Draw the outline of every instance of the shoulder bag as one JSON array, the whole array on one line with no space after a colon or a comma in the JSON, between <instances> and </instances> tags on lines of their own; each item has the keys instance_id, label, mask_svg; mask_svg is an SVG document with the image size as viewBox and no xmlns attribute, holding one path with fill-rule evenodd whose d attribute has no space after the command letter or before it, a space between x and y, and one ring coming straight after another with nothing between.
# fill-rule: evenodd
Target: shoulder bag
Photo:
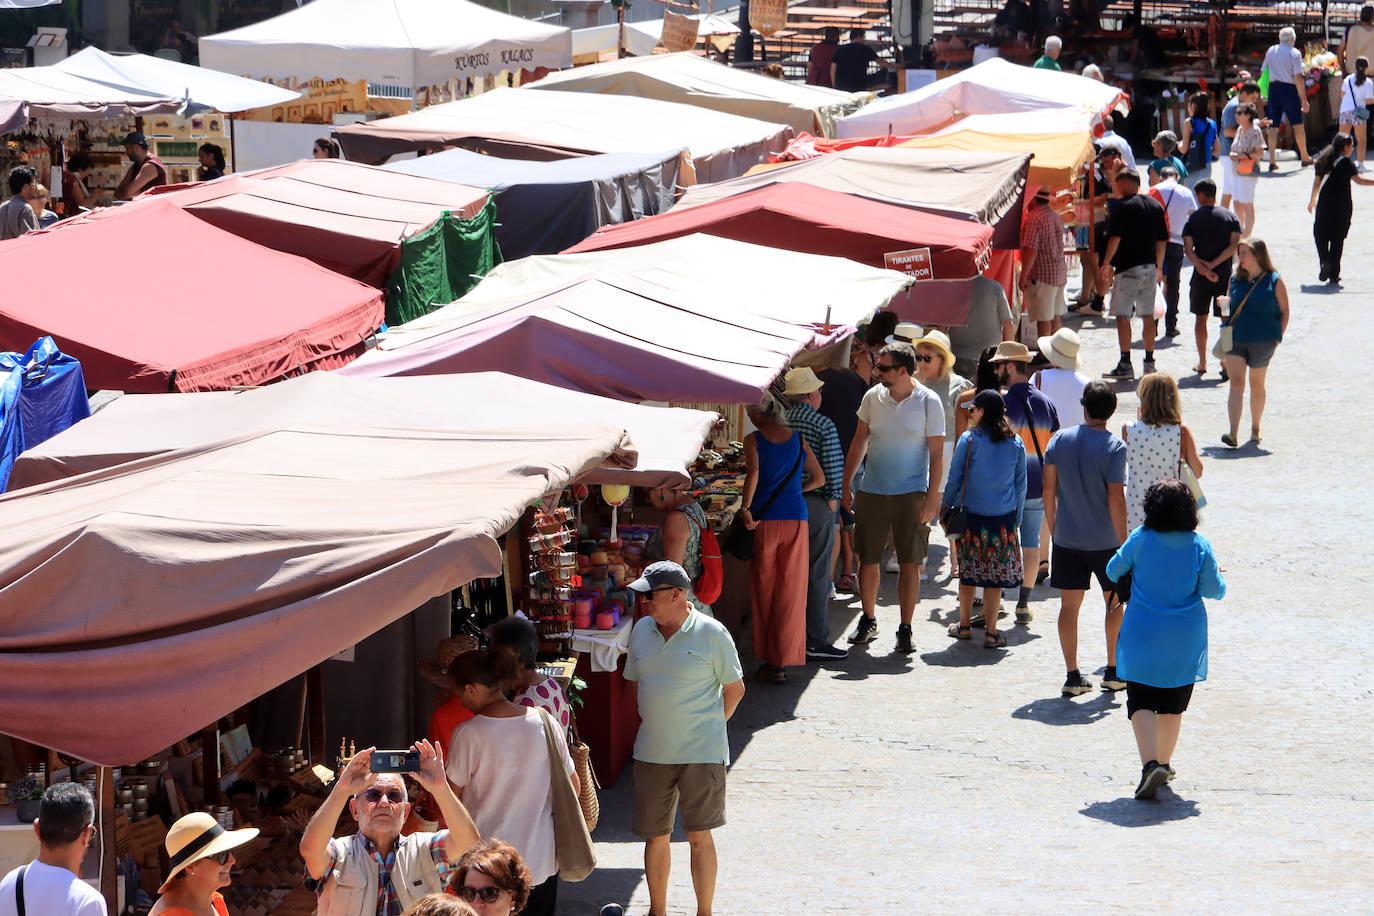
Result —
<instances>
[{"instance_id":1,"label":"shoulder bag","mask_svg":"<svg viewBox=\"0 0 1374 916\"><path fill-rule=\"evenodd\" d=\"M752 560L754 549L754 532L745 526L742 516L747 507L742 505L740 510L735 516L725 536L724 550L740 560ZM772 493L759 505L759 515L765 514L788 484L801 466L805 452L800 431L794 431L798 446L798 453L793 466L787 475L783 477Z\"/></svg>"},{"instance_id":2,"label":"shoulder bag","mask_svg":"<svg viewBox=\"0 0 1374 916\"><path fill-rule=\"evenodd\" d=\"M18 872L16 878L15 892L16 898L16 908L17 916L26 916L26 909L24 893L24 877L28 867L26 863Z\"/></svg>"},{"instance_id":3,"label":"shoulder bag","mask_svg":"<svg viewBox=\"0 0 1374 916\"><path fill-rule=\"evenodd\" d=\"M575 713L571 718L569 745L569 752L574 762L580 785L579 804L588 832L594 831L599 821L600 812L598 790L600 786L590 763L590 749L578 732Z\"/></svg>"},{"instance_id":4,"label":"shoulder bag","mask_svg":"<svg viewBox=\"0 0 1374 916\"><path fill-rule=\"evenodd\" d=\"M973 439L970 435L966 451L960 497L958 505L949 507L942 512L940 520L941 525L945 532L947 540L957 540L967 531L967 513L965 505L965 498L968 481L968 471L973 445Z\"/></svg>"},{"instance_id":5,"label":"shoulder bag","mask_svg":"<svg viewBox=\"0 0 1374 916\"><path fill-rule=\"evenodd\" d=\"M539 708L546 739L549 760L556 857L560 879L571 882L581 882L596 868L595 852L579 800L566 773L554 730L557 726L547 712Z\"/></svg>"},{"instance_id":6,"label":"shoulder bag","mask_svg":"<svg viewBox=\"0 0 1374 916\"><path fill-rule=\"evenodd\" d=\"M1193 495L1198 509L1206 508L1207 500L1196 475L1186 461L1180 456L1178 462L1177 478L1185 484Z\"/></svg>"},{"instance_id":7,"label":"shoulder bag","mask_svg":"<svg viewBox=\"0 0 1374 916\"><path fill-rule=\"evenodd\" d=\"M1358 121L1370 121L1370 110L1364 105L1359 104L1354 94L1352 81L1355 77L1352 75L1346 79L1344 84L1351 100L1353 112L1353 117Z\"/></svg>"},{"instance_id":8,"label":"shoulder bag","mask_svg":"<svg viewBox=\"0 0 1374 916\"><path fill-rule=\"evenodd\" d=\"M1244 306L1263 278L1259 278L1254 281L1239 304L1221 325L1218 341L1212 351L1213 355L1219 359L1224 358L1231 351L1233 344L1233 324L1240 314Z\"/></svg>"}]
</instances>

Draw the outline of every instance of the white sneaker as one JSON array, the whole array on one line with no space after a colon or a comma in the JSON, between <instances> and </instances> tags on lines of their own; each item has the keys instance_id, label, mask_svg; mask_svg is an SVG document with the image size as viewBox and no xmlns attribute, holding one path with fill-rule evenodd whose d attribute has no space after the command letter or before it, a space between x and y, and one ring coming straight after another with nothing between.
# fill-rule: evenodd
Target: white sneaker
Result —
<instances>
[{"instance_id":1,"label":"white sneaker","mask_svg":"<svg viewBox=\"0 0 1374 916\"><path fill-rule=\"evenodd\" d=\"M885 568L888 573L898 573L900 570L900 565L896 557L892 555L887 562Z\"/></svg>"}]
</instances>

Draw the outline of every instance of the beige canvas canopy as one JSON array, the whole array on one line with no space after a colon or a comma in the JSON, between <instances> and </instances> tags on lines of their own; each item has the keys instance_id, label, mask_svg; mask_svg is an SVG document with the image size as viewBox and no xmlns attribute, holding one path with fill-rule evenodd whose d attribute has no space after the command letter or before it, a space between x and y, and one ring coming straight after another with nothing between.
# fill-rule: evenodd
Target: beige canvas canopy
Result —
<instances>
[{"instance_id":1,"label":"beige canvas canopy","mask_svg":"<svg viewBox=\"0 0 1374 916\"><path fill-rule=\"evenodd\" d=\"M834 136L835 119L855 112L874 96L870 93L852 93L771 78L721 64L690 52L623 58L549 74L527 88L627 96L674 102L791 126L797 133L806 132L828 137Z\"/></svg>"},{"instance_id":2,"label":"beige canvas canopy","mask_svg":"<svg viewBox=\"0 0 1374 916\"><path fill-rule=\"evenodd\" d=\"M530 431L289 426L158 456L0 497L0 727L8 734L94 762L117 766L145 758L383 628L432 598L475 578L501 573L499 537L531 502L616 456L630 464L635 455L621 428L530 424Z\"/></svg>"},{"instance_id":3,"label":"beige canvas canopy","mask_svg":"<svg viewBox=\"0 0 1374 916\"><path fill-rule=\"evenodd\" d=\"M705 411L648 407L576 392L497 372L396 378L351 378L328 372L315 372L256 390L118 398L92 416L21 455L10 478L10 490L57 480L176 450L198 448L227 437L265 431L296 423L345 428L358 425L372 428L527 429L546 421L593 427L608 424L626 429L639 454L634 468L617 460L588 472L583 479L591 483L611 482L685 488L691 483L688 467L696 458L717 415Z\"/></svg>"}]
</instances>

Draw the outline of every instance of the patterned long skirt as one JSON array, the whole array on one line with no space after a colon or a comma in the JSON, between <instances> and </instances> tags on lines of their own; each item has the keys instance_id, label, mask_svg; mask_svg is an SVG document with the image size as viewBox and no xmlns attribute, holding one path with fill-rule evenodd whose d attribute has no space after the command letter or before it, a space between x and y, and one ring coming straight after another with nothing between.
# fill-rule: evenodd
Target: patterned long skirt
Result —
<instances>
[{"instance_id":1,"label":"patterned long skirt","mask_svg":"<svg viewBox=\"0 0 1374 916\"><path fill-rule=\"evenodd\" d=\"M985 516L968 513L967 529L958 542L960 584L989 588L1018 588L1023 582L1023 568L1016 512L1001 516Z\"/></svg>"}]
</instances>

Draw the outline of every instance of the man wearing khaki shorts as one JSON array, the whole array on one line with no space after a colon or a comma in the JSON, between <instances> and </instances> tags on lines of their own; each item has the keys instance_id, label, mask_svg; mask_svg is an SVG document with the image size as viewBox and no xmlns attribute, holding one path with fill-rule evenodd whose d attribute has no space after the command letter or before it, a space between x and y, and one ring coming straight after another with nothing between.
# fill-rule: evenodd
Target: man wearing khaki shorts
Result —
<instances>
[{"instance_id":1,"label":"man wearing khaki shorts","mask_svg":"<svg viewBox=\"0 0 1374 916\"><path fill-rule=\"evenodd\" d=\"M875 610L883 548L891 535L899 565L898 591L901 622L897 631L896 652L914 652L911 625L919 596L920 570L926 557L930 524L937 516L941 494L937 487L942 474L945 415L939 396L914 379L915 353L910 345L893 343L882 350L875 364L881 382L865 394L858 411L859 422L845 462L842 504L856 513L855 549L859 556L862 613L848 641L853 644L870 643L876 636ZM865 470L857 497L852 486L861 463Z\"/></svg>"},{"instance_id":2,"label":"man wearing khaki shorts","mask_svg":"<svg viewBox=\"0 0 1374 916\"><path fill-rule=\"evenodd\" d=\"M1064 255L1064 224L1058 213L1051 207L1049 192L1042 188L1036 195L1023 223L1021 242L1022 265L1019 284L1022 294L1023 309L1037 324L1038 336L1050 336L1062 326L1062 316L1066 310L1064 291L1067 280L1067 267Z\"/></svg>"},{"instance_id":3,"label":"man wearing khaki shorts","mask_svg":"<svg viewBox=\"0 0 1374 916\"><path fill-rule=\"evenodd\" d=\"M1132 342L1131 318L1141 317L1144 354L1143 373L1149 374L1155 371L1154 350L1157 323L1154 317L1157 288L1164 283L1164 262L1169 234L1163 206L1151 196L1139 194L1140 176L1134 169L1126 168L1117 174L1114 184L1118 202L1108 220L1108 240L1103 270L1104 286L1111 270L1116 272L1112 285L1109 313L1116 318L1120 356L1117 366L1105 374L1106 378L1131 379L1133 375L1130 353Z\"/></svg>"},{"instance_id":4,"label":"man wearing khaki shorts","mask_svg":"<svg viewBox=\"0 0 1374 916\"><path fill-rule=\"evenodd\" d=\"M650 915L666 916L671 857L670 840L678 806L682 808L682 824L691 849L691 871L698 913L711 913L716 880L717 858L711 831L725 824L726 767L730 759L726 724L745 693L741 666L732 638L723 625L694 609L688 599L692 582L683 568L670 560L653 563L628 588L643 595L646 614L631 630L624 674L636 697L641 723L634 747L634 832L645 839L645 873L650 895Z\"/></svg>"}]
</instances>

